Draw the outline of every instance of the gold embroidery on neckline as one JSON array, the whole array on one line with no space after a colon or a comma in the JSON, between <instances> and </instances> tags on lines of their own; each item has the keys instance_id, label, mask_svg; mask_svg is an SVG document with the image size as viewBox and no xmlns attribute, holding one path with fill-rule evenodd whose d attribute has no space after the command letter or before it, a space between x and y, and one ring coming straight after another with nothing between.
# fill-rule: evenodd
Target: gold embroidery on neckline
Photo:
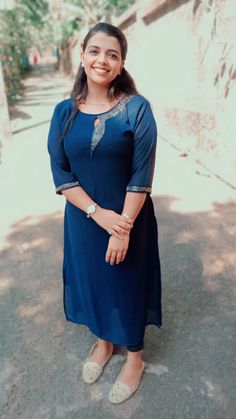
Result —
<instances>
[{"instance_id":1,"label":"gold embroidery on neckline","mask_svg":"<svg viewBox=\"0 0 236 419\"><path fill-rule=\"evenodd\" d=\"M94 151L96 147L99 143L105 131L105 124L106 120L116 116L117 115L125 108L125 106L130 100L134 95L129 95L120 100L112 109L104 113L100 114L96 116L95 120L98 120L98 122L94 128L91 141L91 156Z\"/></svg>"}]
</instances>

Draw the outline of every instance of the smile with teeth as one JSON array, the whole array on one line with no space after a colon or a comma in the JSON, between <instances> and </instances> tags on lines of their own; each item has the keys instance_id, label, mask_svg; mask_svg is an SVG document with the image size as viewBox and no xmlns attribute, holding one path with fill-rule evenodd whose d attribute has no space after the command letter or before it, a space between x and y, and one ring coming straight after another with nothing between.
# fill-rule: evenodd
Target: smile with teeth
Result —
<instances>
[{"instance_id":1,"label":"smile with teeth","mask_svg":"<svg viewBox=\"0 0 236 419\"><path fill-rule=\"evenodd\" d=\"M104 74L109 72L110 71L104 68L98 67L92 67L96 72L100 74Z\"/></svg>"}]
</instances>

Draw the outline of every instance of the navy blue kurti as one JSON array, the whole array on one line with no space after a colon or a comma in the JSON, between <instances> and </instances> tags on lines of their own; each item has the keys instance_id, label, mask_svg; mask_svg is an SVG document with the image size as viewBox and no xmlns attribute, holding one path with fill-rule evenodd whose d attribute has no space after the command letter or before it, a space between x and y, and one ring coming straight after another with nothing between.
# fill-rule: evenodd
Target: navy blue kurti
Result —
<instances>
[{"instance_id":1,"label":"navy blue kurti","mask_svg":"<svg viewBox=\"0 0 236 419\"><path fill-rule=\"evenodd\" d=\"M140 95L132 95L122 99L109 111L97 114L87 114L79 110L61 142L60 138L73 106L72 98L64 100L55 107L48 138L48 149L50 156L53 179L58 195L65 189L81 186L94 202L105 208L121 213L123 208L126 192L147 192L146 200L131 230L129 248L125 259L121 264L113 265L106 263L105 256L110 236L104 229L97 225L93 219L87 218L84 212L66 200L64 220L64 254L63 267L64 307L66 319L74 323L86 325L96 336L119 345L135 345L143 340L146 325L154 324L161 328L161 279L158 246L157 225L152 200L150 195L154 170L157 134L156 124L148 101ZM98 117L99 121L95 127L94 122Z\"/></svg>"}]
</instances>

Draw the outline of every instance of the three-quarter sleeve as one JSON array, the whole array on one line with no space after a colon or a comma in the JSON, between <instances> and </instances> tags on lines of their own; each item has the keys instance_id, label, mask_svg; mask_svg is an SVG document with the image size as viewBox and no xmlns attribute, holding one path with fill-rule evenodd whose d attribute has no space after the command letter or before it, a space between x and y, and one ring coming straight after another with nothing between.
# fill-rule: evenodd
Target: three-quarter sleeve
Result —
<instances>
[{"instance_id":1,"label":"three-quarter sleeve","mask_svg":"<svg viewBox=\"0 0 236 419\"><path fill-rule=\"evenodd\" d=\"M127 187L127 192L142 192L151 193L153 176L154 174L155 161L157 137L157 127L149 102L144 100L138 112L134 126L133 135L134 133L134 147L132 165L132 175Z\"/></svg>"},{"instance_id":2,"label":"three-quarter sleeve","mask_svg":"<svg viewBox=\"0 0 236 419\"><path fill-rule=\"evenodd\" d=\"M67 189L75 187L81 185L75 175L71 172L70 164L64 150L63 140L61 139L62 131L62 118L57 105L54 110L50 126L48 137L48 150L50 157L50 162L53 180L54 182L56 193L62 195L61 191Z\"/></svg>"}]
</instances>

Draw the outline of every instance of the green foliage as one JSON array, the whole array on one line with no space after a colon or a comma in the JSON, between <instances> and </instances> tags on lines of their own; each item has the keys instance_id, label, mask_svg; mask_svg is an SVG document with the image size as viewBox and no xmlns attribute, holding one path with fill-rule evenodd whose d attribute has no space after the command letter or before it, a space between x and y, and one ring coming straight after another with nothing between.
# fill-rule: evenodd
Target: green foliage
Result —
<instances>
[{"instance_id":1,"label":"green foliage","mask_svg":"<svg viewBox=\"0 0 236 419\"><path fill-rule=\"evenodd\" d=\"M75 19L68 22L67 21L63 21L61 24L60 33L61 36L60 43L62 43L69 39L74 33L78 28L78 24L76 19Z\"/></svg>"},{"instance_id":2,"label":"green foliage","mask_svg":"<svg viewBox=\"0 0 236 419\"><path fill-rule=\"evenodd\" d=\"M117 16L121 14L131 6L135 3L135 0L66 0L67 5L72 4L78 7L78 17L80 22L80 26L90 26L100 21L109 21L112 15Z\"/></svg>"},{"instance_id":3,"label":"green foliage","mask_svg":"<svg viewBox=\"0 0 236 419\"><path fill-rule=\"evenodd\" d=\"M32 26L39 28L37 29L42 29L43 25L44 25L43 18L46 14L48 11L48 4L46 1L42 0L21 0L17 2L17 6L23 13L25 21L26 22Z\"/></svg>"},{"instance_id":4,"label":"green foliage","mask_svg":"<svg viewBox=\"0 0 236 419\"><path fill-rule=\"evenodd\" d=\"M94 8L96 9L96 13L104 13L104 11L111 10L117 15L122 13L135 3L135 0L83 0L66 0L67 3L73 4L80 7L81 9L88 8Z\"/></svg>"},{"instance_id":5,"label":"green foliage","mask_svg":"<svg viewBox=\"0 0 236 419\"><path fill-rule=\"evenodd\" d=\"M131 6L135 3L135 0L109 0L109 10L112 10L116 16L121 14Z\"/></svg>"},{"instance_id":6,"label":"green foliage","mask_svg":"<svg viewBox=\"0 0 236 419\"><path fill-rule=\"evenodd\" d=\"M30 68L28 57L28 51L34 44L44 24L43 17L48 9L47 3L43 0L18 0L16 9L10 10L2 10L0 13L0 54L2 63L4 80L8 102L11 109L20 98L22 96L23 90L22 78L24 75Z\"/></svg>"}]
</instances>

